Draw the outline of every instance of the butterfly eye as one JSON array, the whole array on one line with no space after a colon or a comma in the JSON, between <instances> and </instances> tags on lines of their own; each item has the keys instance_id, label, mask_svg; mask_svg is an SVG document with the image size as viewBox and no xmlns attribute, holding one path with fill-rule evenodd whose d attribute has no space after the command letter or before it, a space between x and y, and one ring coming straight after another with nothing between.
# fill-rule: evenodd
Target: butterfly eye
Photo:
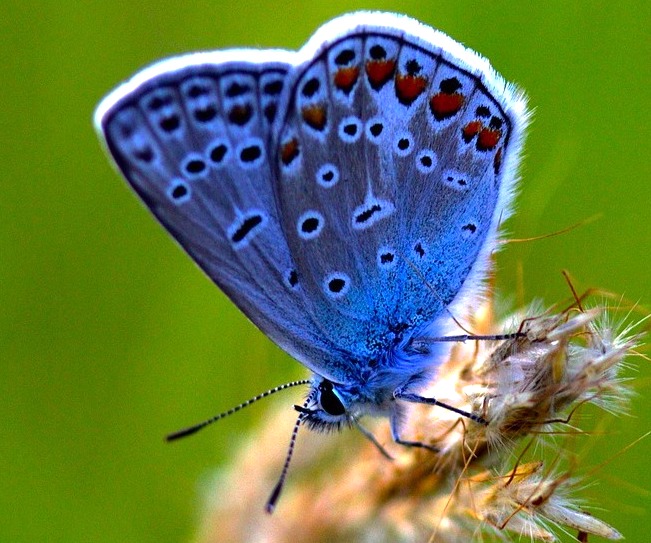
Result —
<instances>
[{"instance_id":1,"label":"butterfly eye","mask_svg":"<svg viewBox=\"0 0 651 543\"><path fill-rule=\"evenodd\" d=\"M319 387L320 393L320 404L325 413L332 416L340 416L346 413L345 407L339 398L334 392L332 383L328 381L323 381Z\"/></svg>"}]
</instances>

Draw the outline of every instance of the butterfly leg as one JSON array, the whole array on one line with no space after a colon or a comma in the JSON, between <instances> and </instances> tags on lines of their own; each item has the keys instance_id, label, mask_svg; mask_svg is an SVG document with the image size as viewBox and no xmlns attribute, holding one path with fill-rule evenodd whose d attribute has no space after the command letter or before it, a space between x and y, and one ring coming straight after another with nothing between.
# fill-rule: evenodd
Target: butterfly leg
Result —
<instances>
[{"instance_id":1,"label":"butterfly leg","mask_svg":"<svg viewBox=\"0 0 651 543\"><path fill-rule=\"evenodd\" d=\"M406 392L402 389L397 389L394 393L394 398L396 399L414 403L418 403L435 406L439 406L465 417L473 421L486 426L488 423L485 419L480 416L439 401L434 398L428 398L415 394Z\"/></svg>"},{"instance_id":2,"label":"butterfly leg","mask_svg":"<svg viewBox=\"0 0 651 543\"><path fill-rule=\"evenodd\" d=\"M435 453L439 453L439 449L431 445L422 442L416 441L403 440L399 434L399 417L393 416L391 419L391 429L393 440L397 443L404 446L410 447L423 448Z\"/></svg>"}]
</instances>

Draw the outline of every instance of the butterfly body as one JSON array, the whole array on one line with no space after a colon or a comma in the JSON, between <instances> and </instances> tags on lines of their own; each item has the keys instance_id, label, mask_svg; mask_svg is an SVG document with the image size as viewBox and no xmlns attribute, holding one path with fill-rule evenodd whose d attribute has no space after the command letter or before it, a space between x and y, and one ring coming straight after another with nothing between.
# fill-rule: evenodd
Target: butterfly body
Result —
<instances>
[{"instance_id":1,"label":"butterfly body","mask_svg":"<svg viewBox=\"0 0 651 543\"><path fill-rule=\"evenodd\" d=\"M321 28L299 52L239 50L191 55L162 62L146 70L108 96L97 110L96 125L119 169L152 212L201 268L262 331L314 373L305 422L316 427L340 426L367 414L391 417L397 436L400 393L416 391L435 371L446 346L421 340L449 334L455 309L481 295L491 252L496 249L499 222L508 217L527 114L523 96L495 73L486 60L441 33L405 17L381 13L358 13L338 18Z\"/></svg>"}]
</instances>

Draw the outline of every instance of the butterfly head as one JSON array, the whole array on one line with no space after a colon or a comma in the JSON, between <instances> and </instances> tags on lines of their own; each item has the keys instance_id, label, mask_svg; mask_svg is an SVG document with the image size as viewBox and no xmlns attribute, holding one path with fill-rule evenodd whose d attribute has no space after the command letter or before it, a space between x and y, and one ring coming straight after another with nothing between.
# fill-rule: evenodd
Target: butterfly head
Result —
<instances>
[{"instance_id":1,"label":"butterfly head","mask_svg":"<svg viewBox=\"0 0 651 543\"><path fill-rule=\"evenodd\" d=\"M319 376L315 376L304 406L294 406L302 415L302 422L312 429L320 431L336 431L352 424L352 418L349 412L350 398L339 390L339 385Z\"/></svg>"},{"instance_id":2,"label":"butterfly head","mask_svg":"<svg viewBox=\"0 0 651 543\"><path fill-rule=\"evenodd\" d=\"M354 425L358 419L365 415L388 415L396 405L390 392L384 400L377 398L375 393L371 399L365 392L364 388L357 385L349 385L337 383L323 377L315 375L304 406L294 406L302 415L302 422L311 429L319 431L337 431Z\"/></svg>"}]
</instances>

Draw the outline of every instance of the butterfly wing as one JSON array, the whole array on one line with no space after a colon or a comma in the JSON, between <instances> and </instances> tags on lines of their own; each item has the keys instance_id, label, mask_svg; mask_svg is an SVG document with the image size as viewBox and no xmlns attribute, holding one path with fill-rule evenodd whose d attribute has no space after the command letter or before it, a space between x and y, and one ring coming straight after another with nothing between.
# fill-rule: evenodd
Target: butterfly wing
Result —
<instances>
[{"instance_id":1,"label":"butterfly wing","mask_svg":"<svg viewBox=\"0 0 651 543\"><path fill-rule=\"evenodd\" d=\"M282 225L311 314L323 324L326 341L346 348L346 357L360 368L390 350L404 334L436 333L433 323L469 292L478 292L488 266L488 255L496 246L498 221L507 217L527 115L523 98L494 72L487 61L446 36L409 18L387 14L365 13L341 17L322 28L300 53L304 60L289 79L276 160L280 182L276 185Z\"/></svg>"},{"instance_id":2,"label":"butterfly wing","mask_svg":"<svg viewBox=\"0 0 651 543\"><path fill-rule=\"evenodd\" d=\"M120 171L156 217L207 274L257 326L288 352L309 366L315 361L324 359L330 347L321 340L303 305L303 296L295 287L295 267L281 229L273 189L274 180L269 161L274 126L277 122L279 100L294 58L292 53L280 51L237 51L197 54L165 61L145 70L106 98L96 112L96 125Z\"/></svg>"},{"instance_id":3,"label":"butterfly wing","mask_svg":"<svg viewBox=\"0 0 651 543\"><path fill-rule=\"evenodd\" d=\"M145 71L107 97L98 109L96 123L119 169L154 214L198 264L257 326L294 357L325 377L340 382L354 382L360 370L406 335L429 333L434 322L469 292L477 292L495 243L498 221L507 215L527 116L524 100L491 69L487 61L442 34L410 19L388 14L364 13L345 16L326 24L298 54L275 51L236 51L195 55L167 61Z\"/></svg>"}]
</instances>

